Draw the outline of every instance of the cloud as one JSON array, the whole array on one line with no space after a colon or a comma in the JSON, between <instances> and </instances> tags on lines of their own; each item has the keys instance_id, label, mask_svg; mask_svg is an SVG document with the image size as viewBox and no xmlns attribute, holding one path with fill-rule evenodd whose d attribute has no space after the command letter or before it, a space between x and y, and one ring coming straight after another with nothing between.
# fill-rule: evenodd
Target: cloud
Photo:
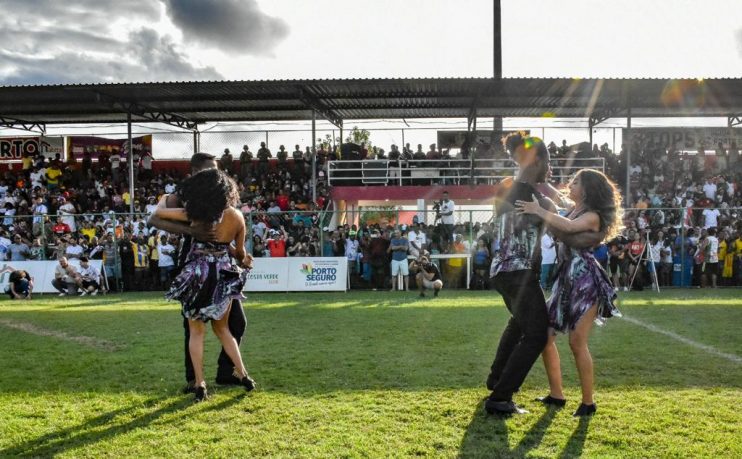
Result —
<instances>
[{"instance_id":1,"label":"cloud","mask_svg":"<svg viewBox=\"0 0 742 459\"><path fill-rule=\"evenodd\" d=\"M158 22L161 18L162 3L146 0L108 1L90 0L69 0L65 2L46 0L3 0L5 13L0 18L0 85L37 84L192 80L224 79L213 67L200 67L190 61L170 36L164 34L151 27L143 26L147 22Z\"/></svg>"},{"instance_id":2,"label":"cloud","mask_svg":"<svg viewBox=\"0 0 742 459\"><path fill-rule=\"evenodd\" d=\"M175 25L181 29L185 40L192 41L234 52L253 55L270 55L274 47L289 34L289 26L283 19L269 16L260 10L256 0L163 0L166 6L167 13Z\"/></svg>"}]
</instances>

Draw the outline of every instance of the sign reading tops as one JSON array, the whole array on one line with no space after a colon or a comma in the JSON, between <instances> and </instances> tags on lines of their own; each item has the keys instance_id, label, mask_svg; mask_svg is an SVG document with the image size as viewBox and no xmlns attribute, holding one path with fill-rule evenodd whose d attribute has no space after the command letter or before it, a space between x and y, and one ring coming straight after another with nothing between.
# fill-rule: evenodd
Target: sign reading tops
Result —
<instances>
[{"instance_id":1,"label":"sign reading tops","mask_svg":"<svg viewBox=\"0 0 742 459\"><path fill-rule=\"evenodd\" d=\"M245 291L345 291L347 284L347 259L343 257L292 257L290 258L258 258L254 260L254 268L248 273Z\"/></svg>"},{"instance_id":2,"label":"sign reading tops","mask_svg":"<svg viewBox=\"0 0 742 459\"><path fill-rule=\"evenodd\" d=\"M19 160L25 155L35 156L39 152L48 158L53 159L58 153L62 159L64 152L64 137L40 137L12 137L0 138L0 160L4 161L13 160Z\"/></svg>"},{"instance_id":3,"label":"sign reading tops","mask_svg":"<svg viewBox=\"0 0 742 459\"><path fill-rule=\"evenodd\" d=\"M712 127L677 127L673 128L631 128L632 148L635 152L648 146L658 146L665 149L673 148L678 151L697 151L702 145L706 151L715 150L720 142L727 151L733 141L739 149L742 145L742 129L736 128ZM622 134L625 143L629 139L628 130L624 128Z\"/></svg>"}]
</instances>

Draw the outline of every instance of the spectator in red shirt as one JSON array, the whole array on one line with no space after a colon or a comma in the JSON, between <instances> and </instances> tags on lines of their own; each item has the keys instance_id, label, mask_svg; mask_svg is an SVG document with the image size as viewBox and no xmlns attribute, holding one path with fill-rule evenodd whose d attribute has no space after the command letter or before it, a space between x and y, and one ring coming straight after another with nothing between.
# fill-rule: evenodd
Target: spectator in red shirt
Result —
<instances>
[{"instance_id":1,"label":"spectator in red shirt","mask_svg":"<svg viewBox=\"0 0 742 459\"><path fill-rule=\"evenodd\" d=\"M269 231L269 238L267 242L267 246L270 252L270 256L273 258L280 257L286 257L286 243L287 235L285 230L282 225L280 232L273 230Z\"/></svg>"},{"instance_id":2,"label":"spectator in red shirt","mask_svg":"<svg viewBox=\"0 0 742 459\"><path fill-rule=\"evenodd\" d=\"M58 235L62 235L71 233L71 228L65 223L60 219L57 219L57 223L52 227L52 231L56 234Z\"/></svg>"},{"instance_id":3,"label":"spectator in red shirt","mask_svg":"<svg viewBox=\"0 0 742 459\"><path fill-rule=\"evenodd\" d=\"M280 209L285 212L285 211L289 210L289 206L290 200L289 196L286 193L286 189L283 190L276 198L276 202Z\"/></svg>"}]
</instances>

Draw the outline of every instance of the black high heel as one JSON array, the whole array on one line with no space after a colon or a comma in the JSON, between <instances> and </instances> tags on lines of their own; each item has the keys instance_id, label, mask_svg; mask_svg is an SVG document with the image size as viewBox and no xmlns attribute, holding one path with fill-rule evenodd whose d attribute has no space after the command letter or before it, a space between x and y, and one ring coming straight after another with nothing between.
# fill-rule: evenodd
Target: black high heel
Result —
<instances>
[{"instance_id":1,"label":"black high heel","mask_svg":"<svg viewBox=\"0 0 742 459\"><path fill-rule=\"evenodd\" d=\"M596 413L597 409L596 404L587 405L582 402L573 415L573 417L581 417L590 416Z\"/></svg>"},{"instance_id":2,"label":"black high heel","mask_svg":"<svg viewBox=\"0 0 742 459\"><path fill-rule=\"evenodd\" d=\"M207 390L205 386L197 386L195 389L195 394L194 401L197 403L201 402L209 398Z\"/></svg>"},{"instance_id":3,"label":"black high heel","mask_svg":"<svg viewBox=\"0 0 742 459\"><path fill-rule=\"evenodd\" d=\"M255 389L256 388L256 384L254 380L247 375L240 380L240 384L244 387L247 392L249 392Z\"/></svg>"},{"instance_id":4,"label":"black high heel","mask_svg":"<svg viewBox=\"0 0 742 459\"><path fill-rule=\"evenodd\" d=\"M545 396L547 397L541 397L534 399L544 404L545 405L549 405L560 408L565 406L566 402L566 400L565 399L561 399L555 398L550 395Z\"/></svg>"}]
</instances>

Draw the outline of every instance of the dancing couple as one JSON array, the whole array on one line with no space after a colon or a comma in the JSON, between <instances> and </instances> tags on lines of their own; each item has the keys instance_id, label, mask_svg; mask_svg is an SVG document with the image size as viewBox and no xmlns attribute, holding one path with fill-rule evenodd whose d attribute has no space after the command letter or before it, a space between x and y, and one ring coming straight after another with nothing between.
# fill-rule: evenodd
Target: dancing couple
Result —
<instances>
[{"instance_id":1,"label":"dancing couple","mask_svg":"<svg viewBox=\"0 0 742 459\"><path fill-rule=\"evenodd\" d=\"M512 316L503 332L486 384L491 393L485 403L485 410L491 414L510 414L527 412L513 403L513 394L517 392L538 357L542 353L550 387L549 395L538 400L546 405L561 407L566 404L562 389L560 362L555 342L555 332L569 333L570 346L575 357L582 389L582 401L574 416L592 415L596 410L593 395L593 366L587 343L594 319L602 320L619 314L614 304L616 293L605 272L592 255L591 248L615 234L621 221L620 196L614 184L603 173L588 169L579 171L569 184L569 198L562 198L558 191L546 183L549 173L549 154L542 140L522 133L512 133L504 139L505 148L519 167L516 178L504 180L496 198L500 249L493 259L490 272L495 287L501 295ZM551 296L547 302L539 283L541 236L547 227L559 242L557 273ZM565 218L557 214L554 202L547 195L557 200L570 211Z\"/></svg>"},{"instance_id":2,"label":"dancing couple","mask_svg":"<svg viewBox=\"0 0 742 459\"><path fill-rule=\"evenodd\" d=\"M164 196L150 219L151 224L166 231L183 233L190 236L182 250L185 254L181 269L166 295L168 299L180 300L186 323L186 367L187 391L194 391L196 402L208 398L203 368L203 348L207 322L211 322L212 329L223 345L216 382L223 384L239 384L249 391L255 389L255 383L248 375L239 350L239 341L245 329L245 318L241 303L243 285L252 260L246 253L244 245L246 228L243 215L234 207L238 201L237 186L230 177L217 169L213 156L199 153L191 159L193 175L182 183L177 195ZM240 265L234 264L233 259L237 259Z\"/></svg>"}]
</instances>

